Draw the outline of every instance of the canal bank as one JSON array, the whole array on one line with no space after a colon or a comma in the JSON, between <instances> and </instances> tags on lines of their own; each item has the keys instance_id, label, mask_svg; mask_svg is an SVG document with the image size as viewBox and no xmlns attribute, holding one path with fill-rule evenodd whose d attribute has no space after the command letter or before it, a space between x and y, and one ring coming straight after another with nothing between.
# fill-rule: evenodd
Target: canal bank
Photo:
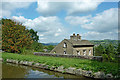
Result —
<instances>
[{"instance_id":1,"label":"canal bank","mask_svg":"<svg viewBox=\"0 0 120 80\"><path fill-rule=\"evenodd\" d=\"M53 71L58 72L65 74L70 74L74 75L87 77L90 78L104 79L107 78L105 79L109 78L113 78L112 74L108 74L106 76L104 72L99 72L93 73L92 71L88 71L80 69L77 69L73 67L65 68L64 67L64 66L55 67L55 66L50 67L49 65L42 64L33 62L25 61L21 61L10 59L6 59L6 62L3 58L2 61L4 62L16 64L24 65L25 66L29 66L42 69Z\"/></svg>"}]
</instances>

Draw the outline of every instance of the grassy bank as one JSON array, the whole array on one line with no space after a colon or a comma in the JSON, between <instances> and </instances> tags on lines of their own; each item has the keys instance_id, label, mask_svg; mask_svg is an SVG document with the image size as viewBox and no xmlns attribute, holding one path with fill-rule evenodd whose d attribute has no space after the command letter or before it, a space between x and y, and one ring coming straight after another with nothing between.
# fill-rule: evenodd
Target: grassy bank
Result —
<instances>
[{"instance_id":1,"label":"grassy bank","mask_svg":"<svg viewBox=\"0 0 120 80\"><path fill-rule=\"evenodd\" d=\"M106 73L113 73L111 74L116 75L118 72L118 63L104 62L93 61L84 59L67 58L55 57L40 56L32 55L24 55L9 53L2 53L2 58L5 59L13 59L21 61L21 60L26 61L33 61L37 63L46 64L51 66L55 66L57 67L62 65L67 68L70 67L76 67L77 69L80 68L84 70L90 70L94 72L103 71Z\"/></svg>"}]
</instances>

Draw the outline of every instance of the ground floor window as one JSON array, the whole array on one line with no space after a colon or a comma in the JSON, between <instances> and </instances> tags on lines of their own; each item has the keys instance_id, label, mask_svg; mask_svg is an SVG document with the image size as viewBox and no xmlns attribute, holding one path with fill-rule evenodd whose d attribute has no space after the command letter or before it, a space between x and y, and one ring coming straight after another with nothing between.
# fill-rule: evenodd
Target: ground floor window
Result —
<instances>
[{"instance_id":1,"label":"ground floor window","mask_svg":"<svg viewBox=\"0 0 120 80\"><path fill-rule=\"evenodd\" d=\"M66 54L66 51L64 51L64 54Z\"/></svg>"},{"instance_id":2,"label":"ground floor window","mask_svg":"<svg viewBox=\"0 0 120 80\"><path fill-rule=\"evenodd\" d=\"M85 57L86 53L86 50L83 50L83 54Z\"/></svg>"},{"instance_id":3,"label":"ground floor window","mask_svg":"<svg viewBox=\"0 0 120 80\"><path fill-rule=\"evenodd\" d=\"M91 55L91 50L89 50L89 55Z\"/></svg>"},{"instance_id":4,"label":"ground floor window","mask_svg":"<svg viewBox=\"0 0 120 80\"><path fill-rule=\"evenodd\" d=\"M57 51L54 51L54 55L56 52Z\"/></svg>"},{"instance_id":5,"label":"ground floor window","mask_svg":"<svg viewBox=\"0 0 120 80\"><path fill-rule=\"evenodd\" d=\"M80 55L80 51L77 51L77 55Z\"/></svg>"}]
</instances>

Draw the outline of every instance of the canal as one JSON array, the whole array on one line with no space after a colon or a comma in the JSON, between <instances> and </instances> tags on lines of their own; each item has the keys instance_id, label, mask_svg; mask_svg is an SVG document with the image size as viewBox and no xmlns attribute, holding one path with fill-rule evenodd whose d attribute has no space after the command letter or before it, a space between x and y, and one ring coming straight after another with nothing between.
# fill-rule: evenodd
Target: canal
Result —
<instances>
[{"instance_id":1,"label":"canal","mask_svg":"<svg viewBox=\"0 0 120 80\"><path fill-rule=\"evenodd\" d=\"M14 64L8 63L2 63L2 78L61 78L67 80L65 79L75 80L73 79L86 80L92 80L92 79L81 76L79 76L68 74L64 74L57 72L47 70L35 68L21 65Z\"/></svg>"}]
</instances>

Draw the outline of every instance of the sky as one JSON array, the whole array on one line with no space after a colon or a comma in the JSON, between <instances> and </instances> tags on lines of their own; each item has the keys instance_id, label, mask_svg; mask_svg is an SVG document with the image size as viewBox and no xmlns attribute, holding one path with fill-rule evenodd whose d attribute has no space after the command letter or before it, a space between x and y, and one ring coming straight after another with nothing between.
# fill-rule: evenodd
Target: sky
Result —
<instances>
[{"instance_id":1,"label":"sky","mask_svg":"<svg viewBox=\"0 0 120 80\"><path fill-rule=\"evenodd\" d=\"M13 0L12 1L12 2L9 0L0 1L0 18L6 18L14 20L14 21L22 23L22 25L26 26L27 29L33 29L38 32L39 40L39 42L46 43L57 43L61 41L66 38L67 39L69 39L69 36L73 34L73 33L82 35L82 39L91 40L101 40L108 39L117 40L118 38L118 29L118 2L104 2L104 0L101 0L101 2L98 2L98 0L83 0L74 2L72 1L63 1L57 2L51 1L53 2L47 1L31 0L22 0L17 1Z\"/></svg>"}]
</instances>

